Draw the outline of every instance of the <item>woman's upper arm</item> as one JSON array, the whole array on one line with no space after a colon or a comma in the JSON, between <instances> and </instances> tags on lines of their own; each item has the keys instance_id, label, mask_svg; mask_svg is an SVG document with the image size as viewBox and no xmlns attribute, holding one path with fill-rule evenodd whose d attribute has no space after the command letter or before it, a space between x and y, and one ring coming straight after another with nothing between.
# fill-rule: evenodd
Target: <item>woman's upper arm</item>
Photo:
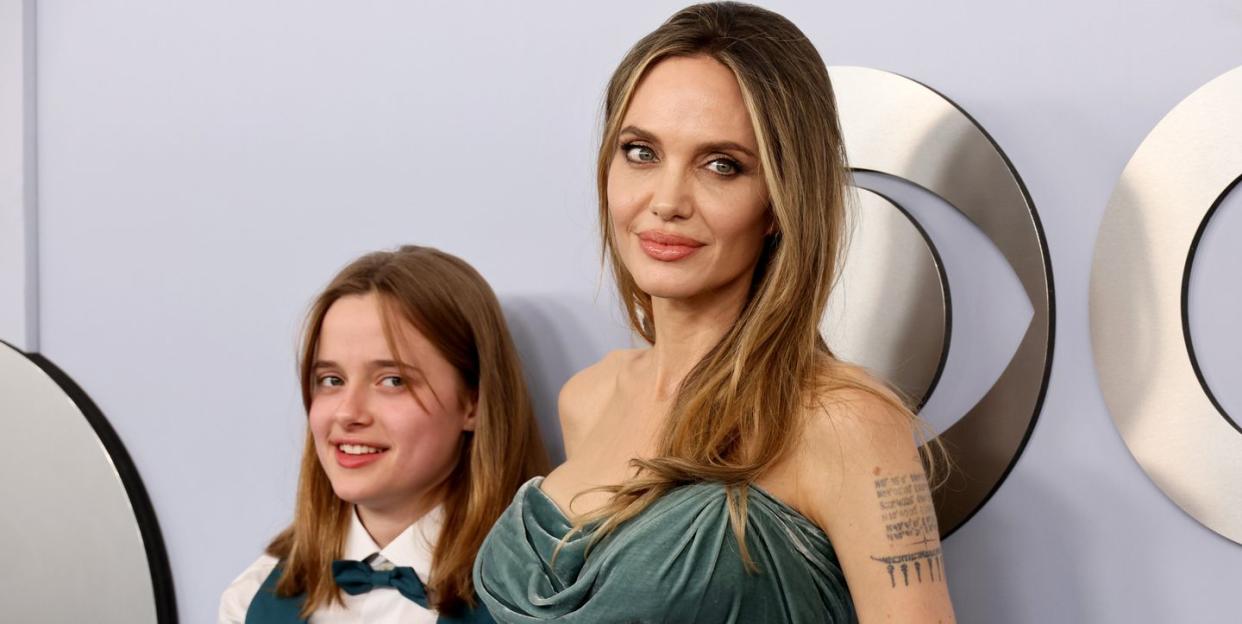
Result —
<instances>
[{"instance_id":1,"label":"woman's upper arm","mask_svg":"<svg viewBox=\"0 0 1242 624\"><path fill-rule=\"evenodd\" d=\"M811 418L802 447L816 452L802 452L801 484L811 517L827 532L840 560L861 624L873 622L955 622L945 578L945 569L934 508L908 416L890 407L886 402L866 393L851 391L854 396Z\"/></svg>"}]
</instances>

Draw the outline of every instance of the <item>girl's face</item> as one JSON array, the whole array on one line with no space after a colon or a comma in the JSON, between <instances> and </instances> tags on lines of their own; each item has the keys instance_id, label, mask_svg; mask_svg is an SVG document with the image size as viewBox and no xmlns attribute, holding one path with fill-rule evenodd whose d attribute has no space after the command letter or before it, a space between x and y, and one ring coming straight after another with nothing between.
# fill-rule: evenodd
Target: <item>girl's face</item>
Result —
<instances>
[{"instance_id":1,"label":"girl's face","mask_svg":"<svg viewBox=\"0 0 1242 624\"><path fill-rule=\"evenodd\" d=\"M714 59L698 56L668 58L649 69L636 88L625 116L607 181L607 197L616 250L640 289L655 297L685 299L749 282L766 234L772 229L767 190L760 168L757 140L734 73Z\"/></svg>"},{"instance_id":2,"label":"girl's face","mask_svg":"<svg viewBox=\"0 0 1242 624\"><path fill-rule=\"evenodd\" d=\"M459 457L463 432L473 430L475 423L475 406L456 369L410 324L399 320L393 328L398 353L392 353L385 339L380 295L344 296L331 305L324 318L313 368L314 391L309 413L309 425L319 459L337 495L343 500L371 510L391 510L423 502L451 473Z\"/></svg>"}]
</instances>

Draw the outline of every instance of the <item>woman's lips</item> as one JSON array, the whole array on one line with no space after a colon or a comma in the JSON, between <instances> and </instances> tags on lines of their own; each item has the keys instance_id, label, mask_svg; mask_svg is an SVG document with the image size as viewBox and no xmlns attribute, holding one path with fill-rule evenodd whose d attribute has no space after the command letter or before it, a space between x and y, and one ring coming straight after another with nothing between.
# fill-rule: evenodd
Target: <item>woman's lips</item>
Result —
<instances>
[{"instance_id":1,"label":"woman's lips","mask_svg":"<svg viewBox=\"0 0 1242 624\"><path fill-rule=\"evenodd\" d=\"M671 262L683 259L695 253L704 244L693 239L656 231L648 231L639 234L640 246L649 257L662 262Z\"/></svg>"}]
</instances>

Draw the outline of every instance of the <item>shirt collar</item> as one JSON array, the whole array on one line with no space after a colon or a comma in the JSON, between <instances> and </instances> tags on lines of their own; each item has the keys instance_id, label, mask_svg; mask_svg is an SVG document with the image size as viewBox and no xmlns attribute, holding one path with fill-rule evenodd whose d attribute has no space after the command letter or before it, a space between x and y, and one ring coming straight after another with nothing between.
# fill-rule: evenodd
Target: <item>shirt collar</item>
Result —
<instances>
[{"instance_id":1,"label":"shirt collar","mask_svg":"<svg viewBox=\"0 0 1242 624\"><path fill-rule=\"evenodd\" d=\"M370 536L358 516L356 506L353 511L343 550L344 559L363 561L376 554L396 566L411 566L421 578L427 579L430 572L433 546L438 538L443 520L443 505L438 505L399 534L391 543L381 549Z\"/></svg>"}]
</instances>

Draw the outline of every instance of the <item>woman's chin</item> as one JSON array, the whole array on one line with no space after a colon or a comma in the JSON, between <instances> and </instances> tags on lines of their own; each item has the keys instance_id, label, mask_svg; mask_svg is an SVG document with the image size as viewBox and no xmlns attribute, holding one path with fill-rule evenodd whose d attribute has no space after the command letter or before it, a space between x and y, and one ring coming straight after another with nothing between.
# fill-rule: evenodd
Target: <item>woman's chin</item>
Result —
<instances>
[{"instance_id":1,"label":"woman's chin","mask_svg":"<svg viewBox=\"0 0 1242 624\"><path fill-rule=\"evenodd\" d=\"M700 273L691 271L672 270L668 267L640 267L639 270L630 272L636 286L643 292L653 297L669 299L682 299L691 298L703 291L702 277Z\"/></svg>"},{"instance_id":2,"label":"woman's chin","mask_svg":"<svg viewBox=\"0 0 1242 624\"><path fill-rule=\"evenodd\" d=\"M698 288L694 285L667 280L658 280L648 284L641 283L636 279L636 283L640 290L653 298L672 300L689 300L702 293L702 289Z\"/></svg>"},{"instance_id":3,"label":"woman's chin","mask_svg":"<svg viewBox=\"0 0 1242 624\"><path fill-rule=\"evenodd\" d=\"M706 280L703 275L695 273L675 274L664 273L656 275L640 275L632 273L635 284L642 292L654 298L678 301L689 301L693 300L704 301L710 300L712 295L724 293L734 281L725 280L723 285L715 280Z\"/></svg>"}]
</instances>

